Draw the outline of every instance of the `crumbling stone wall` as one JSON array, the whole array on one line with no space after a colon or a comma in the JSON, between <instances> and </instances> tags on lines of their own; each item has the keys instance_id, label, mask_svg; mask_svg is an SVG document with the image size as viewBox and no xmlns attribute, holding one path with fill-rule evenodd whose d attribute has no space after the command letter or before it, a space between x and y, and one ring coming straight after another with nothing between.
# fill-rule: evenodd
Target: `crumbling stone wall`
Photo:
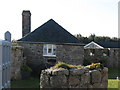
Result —
<instances>
[{"instance_id":1,"label":"crumbling stone wall","mask_svg":"<svg viewBox=\"0 0 120 90\"><path fill-rule=\"evenodd\" d=\"M103 62L101 61L105 62L107 67L112 68L118 68L118 65L120 61L120 57L119 52L120 54L120 48L113 48L107 49L109 48L105 48L103 49L84 49L84 61L85 61L87 60L92 62L99 61ZM94 51L93 55L91 55L89 54L93 51Z\"/></svg>"},{"instance_id":2,"label":"crumbling stone wall","mask_svg":"<svg viewBox=\"0 0 120 90\"><path fill-rule=\"evenodd\" d=\"M110 55L108 61L108 67L114 68L118 68L119 67L118 63L119 65L120 58L119 53L120 55L120 48L110 48Z\"/></svg>"},{"instance_id":3,"label":"crumbling stone wall","mask_svg":"<svg viewBox=\"0 0 120 90\"><path fill-rule=\"evenodd\" d=\"M23 62L23 47L19 46L18 45L14 43L15 44L11 43L13 44L12 47L12 55L11 68L11 78L12 80L16 80L21 79L21 76L20 69Z\"/></svg>"},{"instance_id":4,"label":"crumbling stone wall","mask_svg":"<svg viewBox=\"0 0 120 90\"><path fill-rule=\"evenodd\" d=\"M108 70L105 66L103 69L94 70L84 69L86 68L80 69L74 69L66 70L68 69L63 70L59 69L50 69L42 70L42 72L40 78L40 88L107 88L108 84Z\"/></svg>"}]
</instances>

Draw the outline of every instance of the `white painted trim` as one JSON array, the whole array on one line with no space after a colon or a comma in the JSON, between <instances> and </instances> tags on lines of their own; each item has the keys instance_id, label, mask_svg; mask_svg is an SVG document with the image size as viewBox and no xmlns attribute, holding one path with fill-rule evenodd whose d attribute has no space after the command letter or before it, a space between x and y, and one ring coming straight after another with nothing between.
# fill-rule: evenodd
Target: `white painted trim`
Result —
<instances>
[{"instance_id":1,"label":"white painted trim","mask_svg":"<svg viewBox=\"0 0 120 90\"><path fill-rule=\"evenodd\" d=\"M55 44L44 44L43 47L43 57L44 56L56 57L56 55L53 55L53 50L55 45L56 48L56 45ZM53 46L51 47L51 51L52 49L51 53L48 53L48 50L49 45ZM45 53L44 52L45 52L44 49L44 48L46 45L47 53Z\"/></svg>"},{"instance_id":2,"label":"white painted trim","mask_svg":"<svg viewBox=\"0 0 120 90\"><path fill-rule=\"evenodd\" d=\"M45 56L52 57L56 57L56 55L42 55Z\"/></svg>"},{"instance_id":3,"label":"white painted trim","mask_svg":"<svg viewBox=\"0 0 120 90\"><path fill-rule=\"evenodd\" d=\"M99 47L100 48L91 48L94 49L105 49L103 47L92 41L93 42L91 42L84 46L85 49L87 49L89 45L93 44Z\"/></svg>"}]
</instances>

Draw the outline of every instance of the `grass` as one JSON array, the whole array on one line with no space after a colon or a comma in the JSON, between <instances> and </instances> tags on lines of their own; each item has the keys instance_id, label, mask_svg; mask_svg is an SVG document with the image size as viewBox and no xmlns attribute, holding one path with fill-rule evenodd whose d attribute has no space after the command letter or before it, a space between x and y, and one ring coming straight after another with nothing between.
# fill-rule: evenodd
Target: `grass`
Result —
<instances>
[{"instance_id":1,"label":"grass","mask_svg":"<svg viewBox=\"0 0 120 90\"><path fill-rule=\"evenodd\" d=\"M116 79L116 78L118 75L118 69L116 68L109 68L108 74L108 78L111 79Z\"/></svg>"},{"instance_id":2,"label":"grass","mask_svg":"<svg viewBox=\"0 0 120 90\"><path fill-rule=\"evenodd\" d=\"M118 69L114 68L109 68L108 73L108 86L109 90L111 88L118 88L118 85L120 89L120 80L119 82L116 78L118 75Z\"/></svg>"},{"instance_id":3,"label":"grass","mask_svg":"<svg viewBox=\"0 0 120 90\"><path fill-rule=\"evenodd\" d=\"M39 78L33 78L33 77L30 80L17 80L17 81L12 81L11 86L12 88L39 88ZM114 90L116 88L117 89L119 85L119 88L120 88L120 81L118 82L118 80L116 80L116 77L118 76L118 69L113 69L111 68L109 69L109 71L108 71L108 87L109 89L108 90ZM113 88L114 88L114 89ZM120 90L120 89L119 89Z\"/></svg>"},{"instance_id":4,"label":"grass","mask_svg":"<svg viewBox=\"0 0 120 90\"><path fill-rule=\"evenodd\" d=\"M22 80L12 81L11 84L11 88L39 88L39 79L38 78L34 78L32 77L28 80Z\"/></svg>"},{"instance_id":5,"label":"grass","mask_svg":"<svg viewBox=\"0 0 120 90\"><path fill-rule=\"evenodd\" d=\"M118 83L120 86L120 81L119 81L115 79L109 79L108 82L108 88L118 88Z\"/></svg>"}]
</instances>

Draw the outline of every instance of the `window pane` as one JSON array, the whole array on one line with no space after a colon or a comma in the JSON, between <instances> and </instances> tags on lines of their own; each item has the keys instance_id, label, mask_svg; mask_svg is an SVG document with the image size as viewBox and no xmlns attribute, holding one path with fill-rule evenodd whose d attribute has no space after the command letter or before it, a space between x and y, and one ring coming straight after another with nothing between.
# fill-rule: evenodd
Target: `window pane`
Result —
<instances>
[{"instance_id":1,"label":"window pane","mask_svg":"<svg viewBox=\"0 0 120 90\"><path fill-rule=\"evenodd\" d=\"M53 49L53 55L56 55L56 49Z\"/></svg>"},{"instance_id":2,"label":"window pane","mask_svg":"<svg viewBox=\"0 0 120 90\"><path fill-rule=\"evenodd\" d=\"M47 53L47 45L44 45L43 50L43 55L46 55Z\"/></svg>"},{"instance_id":3,"label":"window pane","mask_svg":"<svg viewBox=\"0 0 120 90\"><path fill-rule=\"evenodd\" d=\"M48 52L46 53L51 54L52 54L52 45L50 44L46 45L48 46Z\"/></svg>"},{"instance_id":4,"label":"window pane","mask_svg":"<svg viewBox=\"0 0 120 90\"><path fill-rule=\"evenodd\" d=\"M53 55L56 55L56 45L53 45Z\"/></svg>"},{"instance_id":5,"label":"window pane","mask_svg":"<svg viewBox=\"0 0 120 90\"><path fill-rule=\"evenodd\" d=\"M52 53L52 49L50 47L48 50L48 53Z\"/></svg>"}]
</instances>

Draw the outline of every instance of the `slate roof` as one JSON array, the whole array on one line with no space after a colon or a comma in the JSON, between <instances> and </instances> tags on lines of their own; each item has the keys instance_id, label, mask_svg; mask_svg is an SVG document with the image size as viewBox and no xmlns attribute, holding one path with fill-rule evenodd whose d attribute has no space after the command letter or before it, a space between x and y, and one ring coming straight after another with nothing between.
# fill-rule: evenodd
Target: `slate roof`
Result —
<instances>
[{"instance_id":1,"label":"slate roof","mask_svg":"<svg viewBox=\"0 0 120 90\"><path fill-rule=\"evenodd\" d=\"M51 19L36 29L32 32L27 35L19 40L18 41L33 42L41 42L56 43L69 43L80 44L84 44L81 42L75 37L66 30L52 19Z\"/></svg>"},{"instance_id":2,"label":"slate roof","mask_svg":"<svg viewBox=\"0 0 120 90\"><path fill-rule=\"evenodd\" d=\"M120 42L96 42L96 43L105 48L120 48Z\"/></svg>"}]
</instances>

